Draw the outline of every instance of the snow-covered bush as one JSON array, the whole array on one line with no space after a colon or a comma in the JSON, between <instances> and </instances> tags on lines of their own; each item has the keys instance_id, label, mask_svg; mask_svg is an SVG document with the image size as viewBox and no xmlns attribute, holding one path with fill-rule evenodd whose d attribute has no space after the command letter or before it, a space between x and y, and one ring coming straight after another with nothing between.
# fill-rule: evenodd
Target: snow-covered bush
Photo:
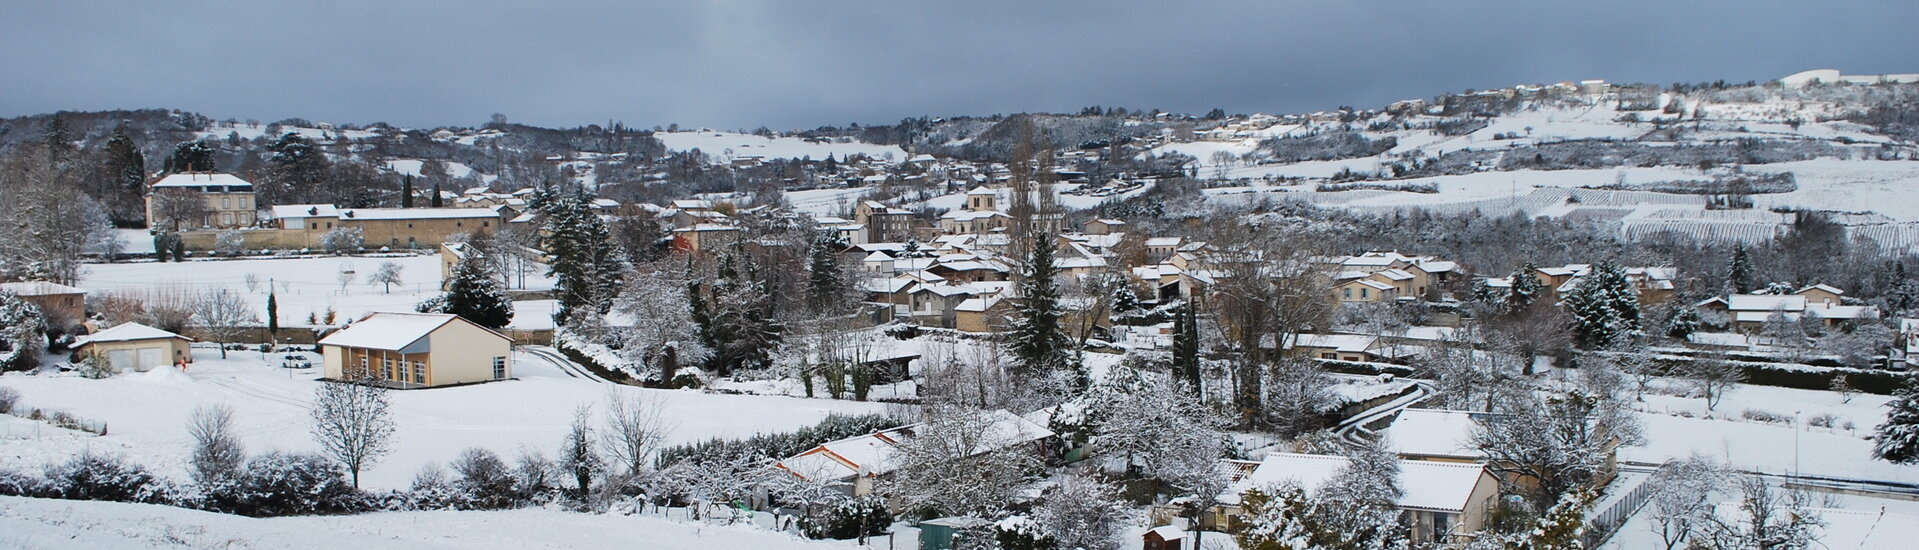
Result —
<instances>
[{"instance_id":1,"label":"snow-covered bush","mask_svg":"<svg viewBox=\"0 0 1919 550\"><path fill-rule=\"evenodd\" d=\"M84 453L60 464L49 466L46 473L46 484L42 494L55 498L125 502L160 502L165 492L164 484L142 466L127 461L123 457Z\"/></svg>"},{"instance_id":2,"label":"snow-covered bush","mask_svg":"<svg viewBox=\"0 0 1919 550\"><path fill-rule=\"evenodd\" d=\"M1038 522L1027 516L1019 515L1005 518L993 524L993 531L1000 550L1053 550L1060 547L1058 541L1044 531Z\"/></svg>"},{"instance_id":3,"label":"snow-covered bush","mask_svg":"<svg viewBox=\"0 0 1919 550\"><path fill-rule=\"evenodd\" d=\"M21 393L16 389L9 387L0 387L0 414L11 414L14 408L21 399Z\"/></svg>"},{"instance_id":4,"label":"snow-covered bush","mask_svg":"<svg viewBox=\"0 0 1919 550\"><path fill-rule=\"evenodd\" d=\"M494 452L480 448L468 448L452 463L451 468L459 476L453 485L463 493L474 508L485 509L509 508L515 505L521 497L516 488L512 470Z\"/></svg>"},{"instance_id":5,"label":"snow-covered bush","mask_svg":"<svg viewBox=\"0 0 1919 550\"><path fill-rule=\"evenodd\" d=\"M388 509L409 510L455 510L472 508L472 502L456 483L449 478L445 470L437 465L429 465L416 475L408 490L387 503Z\"/></svg>"},{"instance_id":6,"label":"snow-covered bush","mask_svg":"<svg viewBox=\"0 0 1919 550\"><path fill-rule=\"evenodd\" d=\"M116 372L104 358L98 355L87 355L74 364L76 372L87 379L104 379L113 376Z\"/></svg>"},{"instance_id":7,"label":"snow-covered bush","mask_svg":"<svg viewBox=\"0 0 1919 550\"><path fill-rule=\"evenodd\" d=\"M0 496L41 496L43 489L43 483L41 479L32 475L8 469L0 469Z\"/></svg>"},{"instance_id":8,"label":"snow-covered bush","mask_svg":"<svg viewBox=\"0 0 1919 550\"><path fill-rule=\"evenodd\" d=\"M354 489L341 468L329 459L318 455L271 452L249 460L234 491L214 499L213 505L219 510L257 517L303 514L324 514L349 512L364 508L359 493Z\"/></svg>"},{"instance_id":9,"label":"snow-covered bush","mask_svg":"<svg viewBox=\"0 0 1919 550\"><path fill-rule=\"evenodd\" d=\"M333 229L324 234L321 239L321 247L328 252L338 254L358 250L364 246L364 237L362 228L342 226Z\"/></svg>"},{"instance_id":10,"label":"snow-covered bush","mask_svg":"<svg viewBox=\"0 0 1919 550\"><path fill-rule=\"evenodd\" d=\"M845 500L827 509L816 517L809 517L802 521L801 528L807 537L818 539L836 539L843 540L883 534L894 521L892 514L888 511L883 500L877 497L869 496L861 498Z\"/></svg>"},{"instance_id":11,"label":"snow-covered bush","mask_svg":"<svg viewBox=\"0 0 1919 550\"><path fill-rule=\"evenodd\" d=\"M27 370L38 366L38 349L45 344L45 320L38 307L7 292L0 292L0 370Z\"/></svg>"}]
</instances>

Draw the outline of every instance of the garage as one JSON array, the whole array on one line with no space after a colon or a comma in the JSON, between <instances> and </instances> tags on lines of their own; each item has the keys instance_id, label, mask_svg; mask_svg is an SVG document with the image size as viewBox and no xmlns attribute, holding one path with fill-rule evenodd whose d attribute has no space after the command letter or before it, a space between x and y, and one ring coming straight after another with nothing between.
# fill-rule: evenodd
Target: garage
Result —
<instances>
[{"instance_id":1,"label":"garage","mask_svg":"<svg viewBox=\"0 0 1919 550\"><path fill-rule=\"evenodd\" d=\"M75 343L76 357L93 356L103 358L113 370L123 372L141 372L184 361L191 363L190 338L171 332L137 323L126 323L77 339Z\"/></svg>"}]
</instances>

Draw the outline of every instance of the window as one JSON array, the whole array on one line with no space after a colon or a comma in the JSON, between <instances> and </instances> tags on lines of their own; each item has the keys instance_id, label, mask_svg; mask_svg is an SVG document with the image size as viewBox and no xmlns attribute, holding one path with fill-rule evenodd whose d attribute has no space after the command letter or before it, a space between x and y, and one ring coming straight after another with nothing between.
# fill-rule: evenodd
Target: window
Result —
<instances>
[{"instance_id":1,"label":"window","mask_svg":"<svg viewBox=\"0 0 1919 550\"><path fill-rule=\"evenodd\" d=\"M463 227L463 222L456 222L456 227Z\"/></svg>"},{"instance_id":2,"label":"window","mask_svg":"<svg viewBox=\"0 0 1919 550\"><path fill-rule=\"evenodd\" d=\"M370 373L371 371L368 356L363 354L360 358L359 368L361 373Z\"/></svg>"},{"instance_id":3,"label":"window","mask_svg":"<svg viewBox=\"0 0 1919 550\"><path fill-rule=\"evenodd\" d=\"M1325 352L1327 353L1321 353L1321 358L1326 359L1337 359L1337 353Z\"/></svg>"},{"instance_id":4,"label":"window","mask_svg":"<svg viewBox=\"0 0 1919 550\"><path fill-rule=\"evenodd\" d=\"M426 384L426 371L424 362L415 361L413 364L413 373L414 383L422 384Z\"/></svg>"},{"instance_id":5,"label":"window","mask_svg":"<svg viewBox=\"0 0 1919 550\"><path fill-rule=\"evenodd\" d=\"M249 199L246 197L240 197L238 200L238 204L240 209L249 209Z\"/></svg>"},{"instance_id":6,"label":"window","mask_svg":"<svg viewBox=\"0 0 1919 550\"><path fill-rule=\"evenodd\" d=\"M1343 289L1343 299L1351 299L1352 295L1351 288L1349 287Z\"/></svg>"},{"instance_id":7,"label":"window","mask_svg":"<svg viewBox=\"0 0 1919 550\"><path fill-rule=\"evenodd\" d=\"M1361 288L1360 298L1365 299L1369 297L1369 289L1365 288Z\"/></svg>"},{"instance_id":8,"label":"window","mask_svg":"<svg viewBox=\"0 0 1919 550\"><path fill-rule=\"evenodd\" d=\"M1431 525L1431 540L1435 542L1445 542L1450 530L1451 514L1445 513L1433 513Z\"/></svg>"},{"instance_id":9,"label":"window","mask_svg":"<svg viewBox=\"0 0 1919 550\"><path fill-rule=\"evenodd\" d=\"M223 197L221 200L222 209L231 209L232 204L232 199L229 197Z\"/></svg>"},{"instance_id":10,"label":"window","mask_svg":"<svg viewBox=\"0 0 1919 550\"><path fill-rule=\"evenodd\" d=\"M493 377L497 380L506 378L506 358L502 356L500 357L495 357L492 359L493 371Z\"/></svg>"},{"instance_id":11,"label":"window","mask_svg":"<svg viewBox=\"0 0 1919 550\"><path fill-rule=\"evenodd\" d=\"M390 358L385 358L383 361L384 370L387 379L391 379L394 368L394 360Z\"/></svg>"},{"instance_id":12,"label":"window","mask_svg":"<svg viewBox=\"0 0 1919 550\"><path fill-rule=\"evenodd\" d=\"M230 213L221 213L221 225L232 225L233 221L233 215Z\"/></svg>"}]
</instances>

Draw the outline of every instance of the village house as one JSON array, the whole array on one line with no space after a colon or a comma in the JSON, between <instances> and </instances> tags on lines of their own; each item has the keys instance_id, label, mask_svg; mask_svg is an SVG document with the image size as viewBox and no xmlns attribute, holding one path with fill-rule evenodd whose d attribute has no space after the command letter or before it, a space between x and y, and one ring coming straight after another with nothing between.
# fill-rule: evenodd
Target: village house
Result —
<instances>
[{"instance_id":1,"label":"village house","mask_svg":"<svg viewBox=\"0 0 1919 550\"><path fill-rule=\"evenodd\" d=\"M915 228L917 219L914 213L907 210L889 207L877 201L869 200L862 200L855 205L854 222L865 227L867 234L864 242L894 242L913 237L917 233Z\"/></svg>"},{"instance_id":2,"label":"village house","mask_svg":"<svg viewBox=\"0 0 1919 550\"><path fill-rule=\"evenodd\" d=\"M134 371L143 372L158 367L192 362L190 346L192 339L178 334L138 323L128 322L88 335L77 338L73 345L75 357L97 357L103 359L115 371Z\"/></svg>"},{"instance_id":3,"label":"village house","mask_svg":"<svg viewBox=\"0 0 1919 550\"><path fill-rule=\"evenodd\" d=\"M898 466L892 458L899 444L915 436L921 425L913 424L865 435L824 443L776 463L776 468L801 479L813 482L834 484L850 496L864 496L872 493L875 481L891 472ZM989 425L984 431L983 439L992 443L981 444L982 452L1027 452L1044 457L1057 434L1044 425L1002 409L987 412Z\"/></svg>"},{"instance_id":4,"label":"village house","mask_svg":"<svg viewBox=\"0 0 1919 550\"><path fill-rule=\"evenodd\" d=\"M396 388L436 387L507 379L512 377L511 338L452 314L402 313L379 312L371 314L321 339L318 343L324 357L324 375L327 379L345 381L366 380Z\"/></svg>"},{"instance_id":5,"label":"village house","mask_svg":"<svg viewBox=\"0 0 1919 550\"><path fill-rule=\"evenodd\" d=\"M697 252L714 250L731 245L741 239L743 232L738 226L718 224L699 224L691 226L673 229L672 249L690 252Z\"/></svg>"},{"instance_id":6,"label":"village house","mask_svg":"<svg viewBox=\"0 0 1919 550\"><path fill-rule=\"evenodd\" d=\"M87 319L85 299L87 291L75 287L43 281L17 282L0 283L0 292L12 294L40 309L48 327L64 330L70 330Z\"/></svg>"},{"instance_id":7,"label":"village house","mask_svg":"<svg viewBox=\"0 0 1919 550\"><path fill-rule=\"evenodd\" d=\"M479 235L496 231L502 222L501 213L493 208L377 208L343 209L324 204L276 205L272 210L278 232L274 246L293 248L320 247L327 232L337 228L359 228L366 247L383 247L415 249L439 246L455 234Z\"/></svg>"},{"instance_id":8,"label":"village house","mask_svg":"<svg viewBox=\"0 0 1919 550\"><path fill-rule=\"evenodd\" d=\"M150 183L145 197L147 219L150 225L161 217L155 208L156 194L180 192L194 194L205 200L206 208L197 224L190 223L177 228L154 228L187 231L205 229L221 229L251 227L256 223L256 204L253 184L232 174L203 172L182 172L167 175Z\"/></svg>"},{"instance_id":9,"label":"village house","mask_svg":"<svg viewBox=\"0 0 1919 550\"><path fill-rule=\"evenodd\" d=\"M1403 492L1396 502L1412 542L1442 544L1468 542L1475 533L1485 529L1498 503L1499 482L1484 465L1400 459L1399 477ZM1258 462L1234 460L1222 461L1222 468L1229 472L1232 483L1219 498L1219 506L1199 519L1201 526L1210 530L1230 532L1243 526L1245 513L1241 505L1243 495L1249 490L1270 488L1283 483L1296 483L1310 495L1322 487L1351 461L1344 456L1286 453L1271 453ZM1176 507L1160 506L1153 510L1153 523L1166 524L1177 512Z\"/></svg>"},{"instance_id":10,"label":"village house","mask_svg":"<svg viewBox=\"0 0 1919 550\"><path fill-rule=\"evenodd\" d=\"M1901 319L1899 335L1900 342L1893 346L1894 351L1909 369L1919 365L1919 349L1919 319Z\"/></svg>"},{"instance_id":11,"label":"village house","mask_svg":"<svg viewBox=\"0 0 1919 550\"><path fill-rule=\"evenodd\" d=\"M1084 232L1093 235L1105 235L1122 232L1127 224L1127 222L1117 219L1101 218L1088 221L1084 227Z\"/></svg>"},{"instance_id":12,"label":"village house","mask_svg":"<svg viewBox=\"0 0 1919 550\"><path fill-rule=\"evenodd\" d=\"M1834 327L1843 322L1853 322L1880 318L1880 312L1876 307L1868 305L1843 305L1842 297L1844 290L1821 284L1806 287L1789 294L1780 295L1764 294L1739 294L1710 298L1694 304L1697 309L1725 315L1734 330L1756 334L1776 314L1786 321L1797 322L1809 316L1819 319L1826 327Z\"/></svg>"}]
</instances>

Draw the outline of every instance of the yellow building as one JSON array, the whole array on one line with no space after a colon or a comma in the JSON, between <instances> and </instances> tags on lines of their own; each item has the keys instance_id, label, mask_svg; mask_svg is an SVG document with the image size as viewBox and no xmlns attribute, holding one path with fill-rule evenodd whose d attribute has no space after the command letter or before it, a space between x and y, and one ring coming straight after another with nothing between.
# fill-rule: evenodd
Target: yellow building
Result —
<instances>
[{"instance_id":1,"label":"yellow building","mask_svg":"<svg viewBox=\"0 0 1919 550\"><path fill-rule=\"evenodd\" d=\"M184 336L160 329L136 323L125 323L78 339L74 343L75 355L99 357L106 360L113 369L119 371L144 371L175 364L192 362L189 346L193 340Z\"/></svg>"},{"instance_id":2,"label":"yellow building","mask_svg":"<svg viewBox=\"0 0 1919 550\"><path fill-rule=\"evenodd\" d=\"M339 209L331 205L282 205L273 207L279 248L318 247L328 232L340 227L360 228L366 247L417 248L437 247L456 234L480 235L497 231L502 222L500 213L492 208L379 208Z\"/></svg>"},{"instance_id":3,"label":"yellow building","mask_svg":"<svg viewBox=\"0 0 1919 550\"><path fill-rule=\"evenodd\" d=\"M512 375L511 338L452 314L398 313L381 312L371 314L318 341L324 357L324 377L334 380L357 380L368 378L391 387L414 388L456 385L507 379Z\"/></svg>"},{"instance_id":4,"label":"yellow building","mask_svg":"<svg viewBox=\"0 0 1919 550\"><path fill-rule=\"evenodd\" d=\"M168 175L150 183L146 197L146 213L150 226L157 218L155 208L155 194L180 191L196 193L206 201L206 212L196 227L181 226L180 230L237 228L253 226L257 220L254 187L250 182L230 174L198 172L187 172Z\"/></svg>"}]
</instances>

